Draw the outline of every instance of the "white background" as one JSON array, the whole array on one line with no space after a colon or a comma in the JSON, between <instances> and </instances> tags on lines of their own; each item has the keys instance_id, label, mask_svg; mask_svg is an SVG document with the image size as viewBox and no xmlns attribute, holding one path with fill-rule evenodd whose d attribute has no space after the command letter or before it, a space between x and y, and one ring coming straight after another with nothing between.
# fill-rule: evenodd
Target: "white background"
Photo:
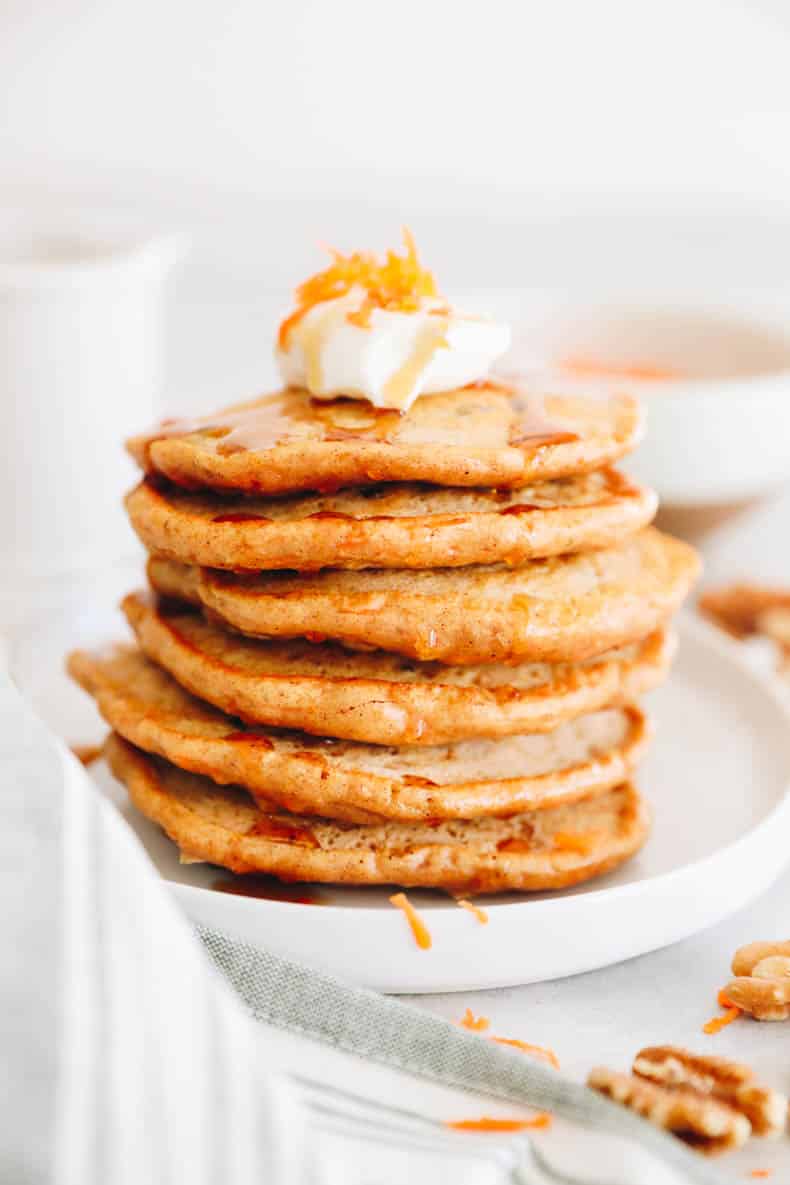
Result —
<instances>
[{"instance_id":1,"label":"white background","mask_svg":"<svg viewBox=\"0 0 790 1185\"><path fill-rule=\"evenodd\" d=\"M683 291L785 285L790 249L783 218L790 194L790 6L783 0L498 0L401 0L395 5L362 0L0 0L0 177L5 201L61 207L74 203L119 204L141 212L154 225L187 226L193 233L193 260L180 278L171 371L173 397L186 406L209 405L267 383L272 321L287 303L290 288L319 262L318 243L384 247L409 223L447 290L492 288L491 310L520 315L524 293L552 288L605 294L617 288Z\"/></svg>"},{"instance_id":2,"label":"white background","mask_svg":"<svg viewBox=\"0 0 790 1185\"><path fill-rule=\"evenodd\" d=\"M518 227L536 211L576 213L593 209L783 207L790 194L790 9L784 0L505 0L400 0L396 5L357 0L0 0L0 173L6 198L69 195L119 201L193 220L203 249L213 240L219 260L266 261L258 279L289 287L303 272L319 239L357 244L361 232L389 238L402 219L423 228L447 284L530 284L530 263L518 249Z\"/></svg>"}]
</instances>

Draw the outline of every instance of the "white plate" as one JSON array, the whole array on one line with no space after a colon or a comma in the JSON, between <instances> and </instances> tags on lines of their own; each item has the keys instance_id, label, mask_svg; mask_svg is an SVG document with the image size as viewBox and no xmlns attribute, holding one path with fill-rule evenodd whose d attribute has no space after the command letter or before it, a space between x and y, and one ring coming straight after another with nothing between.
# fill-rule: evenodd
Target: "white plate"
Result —
<instances>
[{"instance_id":1,"label":"white plate","mask_svg":"<svg viewBox=\"0 0 790 1185\"><path fill-rule=\"evenodd\" d=\"M315 906L230 895L210 888L221 873L205 865L180 866L175 849L159 830L128 807L123 790L106 771L96 770L100 786L127 818L187 913L194 919L362 985L393 992L442 992L504 986L552 979L601 967L667 945L709 926L746 904L772 882L789 858L790 798L790 718L773 688L750 668L736 647L697 621L682 621L680 655L670 681L650 698L658 734L638 781L654 810L654 831L644 851L621 870L577 889L524 897L516 894L478 899L491 920L484 926L445 895L421 891L408 893L432 933L433 945L429 952L416 948L403 915L387 903L388 889L322 889L329 903ZM117 615L84 611L63 613L16 639L11 664L18 682L52 726L71 742L95 739L101 732L92 706L62 675L62 655L71 645L101 642L119 634Z\"/></svg>"}]
</instances>

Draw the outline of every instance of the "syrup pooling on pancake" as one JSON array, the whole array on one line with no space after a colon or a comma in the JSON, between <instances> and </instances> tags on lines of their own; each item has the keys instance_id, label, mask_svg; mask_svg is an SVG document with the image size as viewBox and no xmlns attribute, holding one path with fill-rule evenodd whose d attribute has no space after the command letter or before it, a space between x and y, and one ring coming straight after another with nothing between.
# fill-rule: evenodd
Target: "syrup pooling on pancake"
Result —
<instances>
[{"instance_id":1,"label":"syrup pooling on pancake","mask_svg":"<svg viewBox=\"0 0 790 1185\"><path fill-rule=\"evenodd\" d=\"M477 391L498 393L509 410L506 443L513 447L542 447L548 444L568 443L579 439L579 434L547 413L543 396L510 383L479 382L457 393L461 396L448 419L439 422L435 433L421 431L401 412L372 406L354 399L338 396L329 401L320 401L294 389L262 397L248 404L209 416L165 419L140 438L147 458L147 468L151 470L150 447L157 442L196 435L217 440L216 451L225 456L242 451L266 452L278 446L308 439L323 443L364 442L391 444L413 441L424 444L446 444L453 428L452 419L475 415L495 415L498 409L485 407L483 401L474 397Z\"/></svg>"}]
</instances>

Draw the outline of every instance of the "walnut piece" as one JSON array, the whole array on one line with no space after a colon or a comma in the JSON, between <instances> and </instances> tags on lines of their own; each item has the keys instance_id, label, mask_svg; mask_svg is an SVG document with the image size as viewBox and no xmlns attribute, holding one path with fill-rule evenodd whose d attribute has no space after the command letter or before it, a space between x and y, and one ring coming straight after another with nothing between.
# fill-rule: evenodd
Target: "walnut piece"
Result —
<instances>
[{"instance_id":1,"label":"walnut piece","mask_svg":"<svg viewBox=\"0 0 790 1185\"><path fill-rule=\"evenodd\" d=\"M772 618L767 615L777 612L790 613L790 590L767 587L753 584L741 583L717 589L709 589L701 596L698 603L701 613L715 624L737 639L742 639L759 632L763 632L767 624L771 629Z\"/></svg>"},{"instance_id":2,"label":"walnut piece","mask_svg":"<svg viewBox=\"0 0 790 1185\"><path fill-rule=\"evenodd\" d=\"M755 1135L772 1135L783 1131L786 1125L789 1101L781 1093L759 1085L751 1068L722 1057L695 1054L682 1048L671 1046L655 1046L643 1049L635 1057L632 1069L634 1074L664 1086L691 1089L725 1103L746 1116Z\"/></svg>"},{"instance_id":3,"label":"walnut piece","mask_svg":"<svg viewBox=\"0 0 790 1185\"><path fill-rule=\"evenodd\" d=\"M734 1005L753 1016L756 1020L771 1021L784 1020L790 1018L790 941L755 942L741 948L735 954L732 961L732 970L735 977L724 989L724 994Z\"/></svg>"},{"instance_id":4,"label":"walnut piece","mask_svg":"<svg viewBox=\"0 0 790 1185\"><path fill-rule=\"evenodd\" d=\"M743 1146L751 1135L751 1125L747 1117L727 1104L699 1091L682 1087L661 1085L639 1076L617 1073L602 1067L592 1069L588 1079L588 1085L618 1103L627 1106L657 1126L670 1132L697 1150L708 1155L715 1155Z\"/></svg>"}]
</instances>

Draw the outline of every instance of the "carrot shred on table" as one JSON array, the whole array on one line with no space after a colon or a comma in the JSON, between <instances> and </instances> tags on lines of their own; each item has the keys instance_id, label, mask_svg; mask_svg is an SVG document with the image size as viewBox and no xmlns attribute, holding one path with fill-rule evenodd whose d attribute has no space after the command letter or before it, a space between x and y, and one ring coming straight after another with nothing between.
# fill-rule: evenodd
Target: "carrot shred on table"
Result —
<instances>
[{"instance_id":1,"label":"carrot shred on table","mask_svg":"<svg viewBox=\"0 0 790 1185\"><path fill-rule=\"evenodd\" d=\"M724 1008L725 1012L720 1016L712 1018L703 1027L703 1032L709 1035L714 1035L738 1018L741 1014L742 1010L733 1004L728 998L722 988L717 995L717 1001L720 1007Z\"/></svg>"},{"instance_id":2,"label":"carrot shred on table","mask_svg":"<svg viewBox=\"0 0 790 1185\"><path fill-rule=\"evenodd\" d=\"M470 1008L467 1007L463 1016L458 1024L468 1030L475 1032L485 1031L490 1026L490 1019L484 1016L475 1017Z\"/></svg>"},{"instance_id":3,"label":"carrot shred on table","mask_svg":"<svg viewBox=\"0 0 790 1185\"><path fill-rule=\"evenodd\" d=\"M456 899L459 906L464 909L473 914L479 923L484 925L489 922L489 917L486 911L466 899Z\"/></svg>"},{"instance_id":4,"label":"carrot shred on table","mask_svg":"<svg viewBox=\"0 0 790 1185\"><path fill-rule=\"evenodd\" d=\"M771 1176L773 1170L769 1168L758 1168L751 1170L749 1175L751 1178L760 1179L765 1179Z\"/></svg>"},{"instance_id":5,"label":"carrot shred on table","mask_svg":"<svg viewBox=\"0 0 790 1185\"><path fill-rule=\"evenodd\" d=\"M552 1119L551 1115L545 1112L541 1112L527 1119L509 1119L484 1116L477 1119L469 1119L454 1121L447 1121L446 1126L454 1130L463 1131L494 1132L515 1132L530 1129L544 1129L550 1126Z\"/></svg>"},{"instance_id":6,"label":"carrot shred on table","mask_svg":"<svg viewBox=\"0 0 790 1185\"><path fill-rule=\"evenodd\" d=\"M431 935L404 892L400 892L389 897L390 903L403 912L409 924L418 947L425 950L430 949L432 945Z\"/></svg>"},{"instance_id":7,"label":"carrot shred on table","mask_svg":"<svg viewBox=\"0 0 790 1185\"><path fill-rule=\"evenodd\" d=\"M492 1036L488 1039L499 1044L512 1047L539 1058L545 1061L557 1069L560 1069L559 1061L553 1050L516 1039L512 1039L496 1036Z\"/></svg>"}]
</instances>

